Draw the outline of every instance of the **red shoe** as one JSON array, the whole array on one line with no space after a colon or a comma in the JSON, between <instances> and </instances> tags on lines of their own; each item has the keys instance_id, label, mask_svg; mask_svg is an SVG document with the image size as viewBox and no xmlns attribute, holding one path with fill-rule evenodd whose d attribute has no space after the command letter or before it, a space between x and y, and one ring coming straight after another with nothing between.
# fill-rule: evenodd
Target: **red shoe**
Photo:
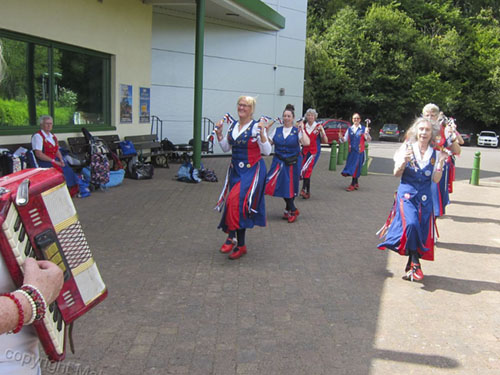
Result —
<instances>
[{"instance_id":1,"label":"red shoe","mask_svg":"<svg viewBox=\"0 0 500 375\"><path fill-rule=\"evenodd\" d=\"M232 239L228 237L225 243L221 246L220 251L222 253L228 253L232 251L236 246L237 242L236 238L232 238Z\"/></svg>"},{"instance_id":2,"label":"red shoe","mask_svg":"<svg viewBox=\"0 0 500 375\"><path fill-rule=\"evenodd\" d=\"M411 262L410 269L403 278L407 280L414 281L419 281L423 280L424 276L420 264L418 264Z\"/></svg>"},{"instance_id":3,"label":"red shoe","mask_svg":"<svg viewBox=\"0 0 500 375\"><path fill-rule=\"evenodd\" d=\"M282 218L282 219L287 220L288 220L290 215L289 211L285 210L283 215Z\"/></svg>"},{"instance_id":4,"label":"red shoe","mask_svg":"<svg viewBox=\"0 0 500 375\"><path fill-rule=\"evenodd\" d=\"M229 259L234 260L238 259L247 253L246 246L246 245L244 246L237 246L234 250L228 257Z\"/></svg>"},{"instance_id":5,"label":"red shoe","mask_svg":"<svg viewBox=\"0 0 500 375\"><path fill-rule=\"evenodd\" d=\"M357 182L354 186L355 190L358 190L359 189L359 185Z\"/></svg>"},{"instance_id":6,"label":"red shoe","mask_svg":"<svg viewBox=\"0 0 500 375\"><path fill-rule=\"evenodd\" d=\"M288 222L291 223L292 223L296 220L300 213L298 209L295 209L297 210L291 212L288 218Z\"/></svg>"},{"instance_id":7,"label":"red shoe","mask_svg":"<svg viewBox=\"0 0 500 375\"><path fill-rule=\"evenodd\" d=\"M302 198L307 199L307 195L309 195L304 191L306 190L301 190L300 195Z\"/></svg>"},{"instance_id":8,"label":"red shoe","mask_svg":"<svg viewBox=\"0 0 500 375\"><path fill-rule=\"evenodd\" d=\"M350 184L346 190L346 191L350 191L348 192L353 191L356 189L355 186L351 185Z\"/></svg>"}]
</instances>

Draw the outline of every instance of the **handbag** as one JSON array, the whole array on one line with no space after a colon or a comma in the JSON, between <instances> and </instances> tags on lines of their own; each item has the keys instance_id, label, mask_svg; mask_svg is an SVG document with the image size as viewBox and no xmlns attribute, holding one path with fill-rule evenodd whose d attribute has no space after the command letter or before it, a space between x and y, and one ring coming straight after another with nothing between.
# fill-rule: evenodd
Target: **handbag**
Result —
<instances>
[{"instance_id":1,"label":"handbag","mask_svg":"<svg viewBox=\"0 0 500 375\"><path fill-rule=\"evenodd\" d=\"M126 140L125 141L121 141L119 144L120 149L121 149L123 155L137 155L137 153L132 141Z\"/></svg>"},{"instance_id":2,"label":"handbag","mask_svg":"<svg viewBox=\"0 0 500 375\"><path fill-rule=\"evenodd\" d=\"M294 155L284 158L278 155L277 155L279 159L283 161L287 167L288 166L294 165L297 163L299 155L297 154L295 155Z\"/></svg>"}]
</instances>

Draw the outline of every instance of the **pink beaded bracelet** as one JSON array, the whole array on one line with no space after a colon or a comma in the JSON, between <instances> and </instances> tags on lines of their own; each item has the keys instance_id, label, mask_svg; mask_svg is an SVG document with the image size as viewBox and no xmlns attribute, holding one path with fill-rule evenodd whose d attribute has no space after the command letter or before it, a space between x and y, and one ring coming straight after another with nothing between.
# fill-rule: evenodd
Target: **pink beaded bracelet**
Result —
<instances>
[{"instance_id":1,"label":"pink beaded bracelet","mask_svg":"<svg viewBox=\"0 0 500 375\"><path fill-rule=\"evenodd\" d=\"M0 295L10 298L16 305L18 309L18 323L16 327L16 328L11 331L7 332L10 333L18 333L21 329L23 325L24 321L24 312L21 303L16 296L11 293L7 293Z\"/></svg>"}]
</instances>

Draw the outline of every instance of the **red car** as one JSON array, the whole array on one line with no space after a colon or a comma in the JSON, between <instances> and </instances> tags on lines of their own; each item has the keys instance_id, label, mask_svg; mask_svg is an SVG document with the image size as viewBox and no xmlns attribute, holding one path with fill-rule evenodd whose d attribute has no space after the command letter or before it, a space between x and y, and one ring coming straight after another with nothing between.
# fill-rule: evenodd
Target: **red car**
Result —
<instances>
[{"instance_id":1,"label":"red car","mask_svg":"<svg viewBox=\"0 0 500 375\"><path fill-rule=\"evenodd\" d=\"M335 119L324 119L320 121L325 130L328 140L328 144L331 145L334 140L338 143L339 141L339 136L343 137L347 131L347 129L352 125L348 121Z\"/></svg>"}]
</instances>

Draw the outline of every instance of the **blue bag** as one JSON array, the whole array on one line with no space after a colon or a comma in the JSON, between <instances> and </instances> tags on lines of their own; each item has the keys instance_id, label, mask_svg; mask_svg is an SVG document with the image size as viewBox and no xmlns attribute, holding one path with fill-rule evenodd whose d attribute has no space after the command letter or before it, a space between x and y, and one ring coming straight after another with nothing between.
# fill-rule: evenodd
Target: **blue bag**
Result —
<instances>
[{"instance_id":1,"label":"blue bag","mask_svg":"<svg viewBox=\"0 0 500 375\"><path fill-rule=\"evenodd\" d=\"M125 140L126 141L121 141L119 144L120 149L121 149L123 155L137 155L137 153L133 144L131 141Z\"/></svg>"},{"instance_id":2,"label":"blue bag","mask_svg":"<svg viewBox=\"0 0 500 375\"><path fill-rule=\"evenodd\" d=\"M89 183L84 178L78 177L79 193L79 195L78 196L82 198L90 196L91 194Z\"/></svg>"},{"instance_id":3,"label":"blue bag","mask_svg":"<svg viewBox=\"0 0 500 375\"><path fill-rule=\"evenodd\" d=\"M121 170L114 171L110 171L109 178L109 182L103 185L104 188L108 188L118 186L122 184L125 174L125 170L121 169Z\"/></svg>"},{"instance_id":4,"label":"blue bag","mask_svg":"<svg viewBox=\"0 0 500 375\"><path fill-rule=\"evenodd\" d=\"M176 177L178 181L196 183L198 183L202 181L198 174L198 170L194 168L192 164L189 162L185 162L187 163L182 164L179 169Z\"/></svg>"}]
</instances>

